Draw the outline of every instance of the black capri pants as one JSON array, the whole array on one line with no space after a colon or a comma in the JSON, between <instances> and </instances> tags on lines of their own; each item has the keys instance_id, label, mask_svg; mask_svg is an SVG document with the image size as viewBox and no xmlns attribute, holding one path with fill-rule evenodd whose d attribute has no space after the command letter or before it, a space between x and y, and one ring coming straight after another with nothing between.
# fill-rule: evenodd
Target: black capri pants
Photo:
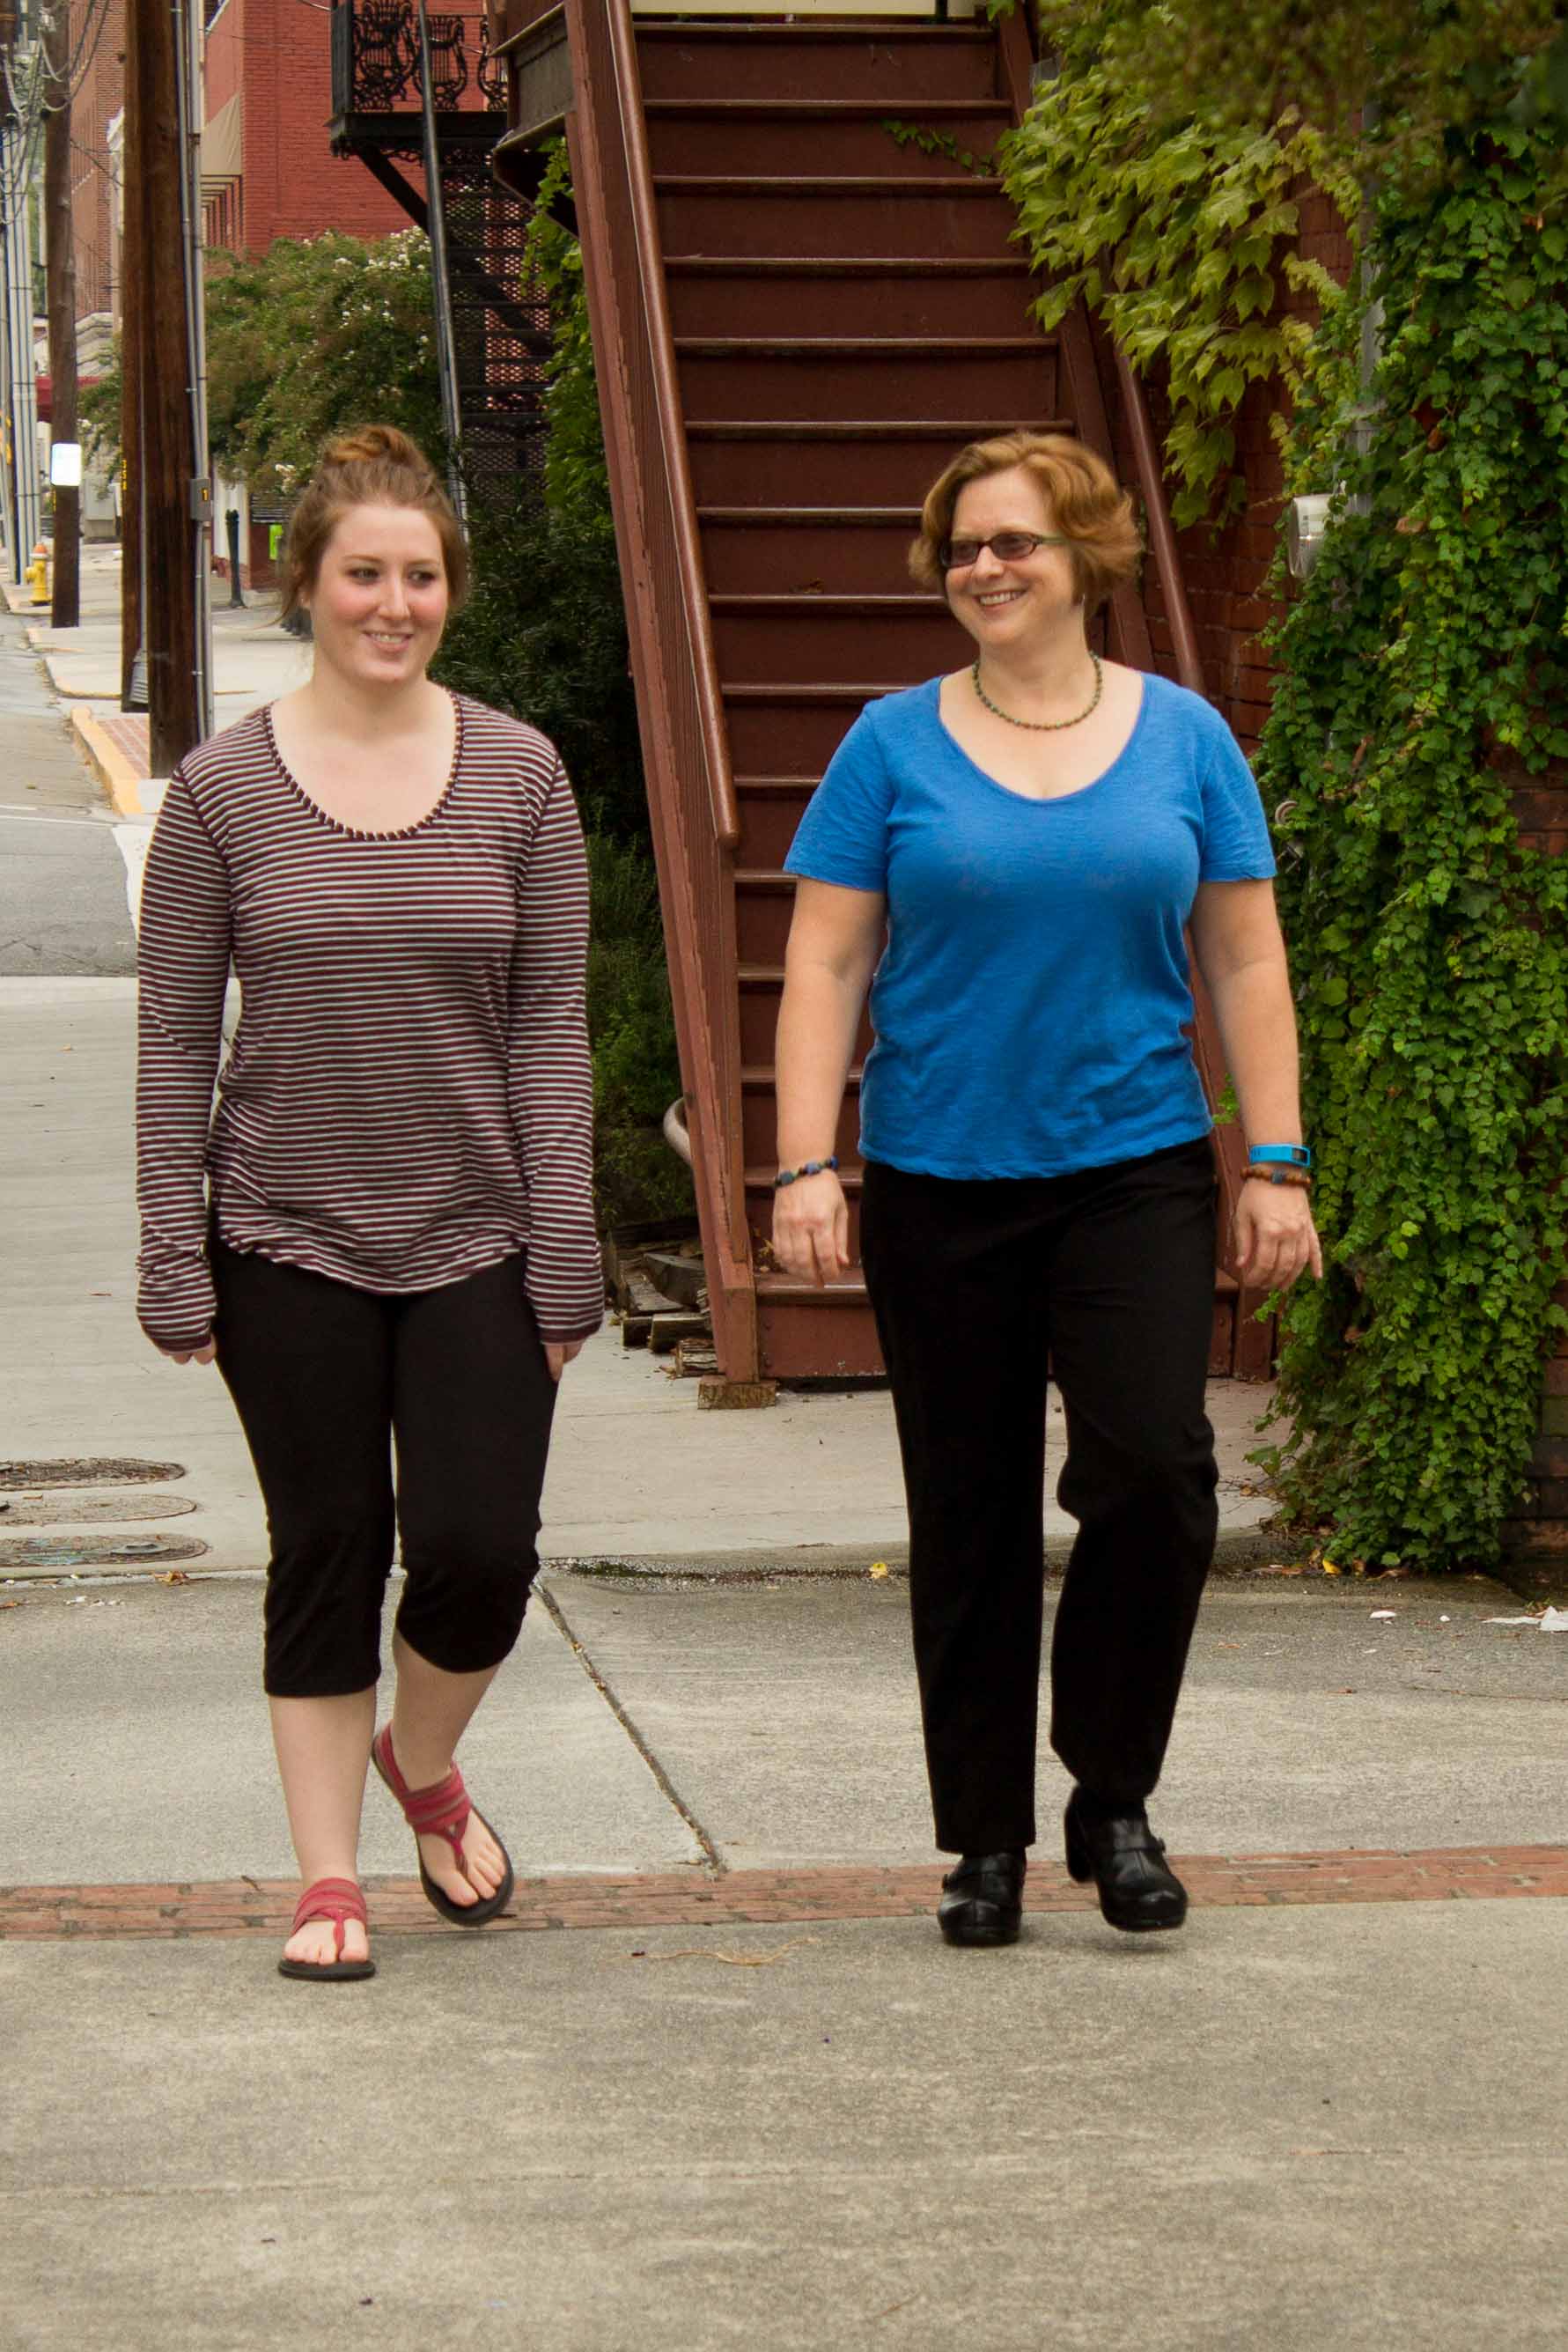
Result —
<instances>
[{"instance_id":1,"label":"black capri pants","mask_svg":"<svg viewBox=\"0 0 1568 2352\"><path fill-rule=\"evenodd\" d=\"M371 1292L213 1243L217 1360L245 1430L267 1512L271 1555L265 1605L264 1688L269 1696L317 1698L364 1690L380 1677L382 1607L399 1530L406 1578L396 1629L420 1657L450 1673L496 1666L517 1643L538 1563L538 1507L557 1391L526 1293L520 1255L439 1289L395 1297Z\"/></svg>"},{"instance_id":2,"label":"black capri pants","mask_svg":"<svg viewBox=\"0 0 1568 2352\"><path fill-rule=\"evenodd\" d=\"M1053 1179L953 1181L867 1162L862 1203L862 1258L893 1388L909 1507L913 1633L938 1847L970 1853L1027 1846L1034 1840L1037 1722L1044 1587L1043 1510L1048 1363L1062 1397L1068 1440L1058 1499L1080 1522L1054 1621L1051 1742L1075 1781L1118 1809L1141 1805L1159 1779L1217 1531L1217 1467L1205 1403L1214 1290L1217 1188L1212 1149L1207 1138Z\"/></svg>"}]
</instances>

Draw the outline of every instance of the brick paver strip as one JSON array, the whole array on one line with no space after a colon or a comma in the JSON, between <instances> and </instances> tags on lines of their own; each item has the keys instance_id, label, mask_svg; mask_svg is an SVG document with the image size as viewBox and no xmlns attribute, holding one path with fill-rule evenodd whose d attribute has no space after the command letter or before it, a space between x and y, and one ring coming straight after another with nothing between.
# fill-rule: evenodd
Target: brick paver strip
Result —
<instances>
[{"instance_id":1,"label":"brick paver strip","mask_svg":"<svg viewBox=\"0 0 1568 2352\"><path fill-rule=\"evenodd\" d=\"M921 1916L932 1909L938 1891L938 1867L849 1867L554 1876L519 1880L512 1907L486 1932L548 1929L801 1924ZM1224 1907L1568 1895L1568 1845L1185 1857L1176 1864L1197 1906ZM296 1882L240 1880L209 1883L0 1887L0 1940L217 1937L287 1933L298 1891ZM412 1878L374 1878L365 1881L374 1927L390 1932L447 1932ZM1060 1863L1035 1863L1026 1884L1026 1908L1032 1912L1092 1910L1094 1893L1070 1881Z\"/></svg>"}]
</instances>

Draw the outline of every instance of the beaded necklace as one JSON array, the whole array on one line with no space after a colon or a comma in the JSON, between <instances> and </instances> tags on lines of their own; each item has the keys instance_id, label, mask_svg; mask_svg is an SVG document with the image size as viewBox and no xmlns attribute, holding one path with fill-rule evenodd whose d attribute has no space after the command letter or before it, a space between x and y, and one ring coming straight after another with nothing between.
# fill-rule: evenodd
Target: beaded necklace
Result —
<instances>
[{"instance_id":1,"label":"beaded necklace","mask_svg":"<svg viewBox=\"0 0 1568 2352\"><path fill-rule=\"evenodd\" d=\"M1103 666L1099 656L1091 652L1089 656L1093 667L1095 682L1092 696L1084 709L1070 719L1059 721L1033 722L1019 719L1000 709L987 695L980 682L978 657L972 666L971 676L976 693L984 707L1008 723L1033 731L1056 731L1080 724L1091 715L1097 707L1102 696L1103 677Z\"/></svg>"}]
</instances>

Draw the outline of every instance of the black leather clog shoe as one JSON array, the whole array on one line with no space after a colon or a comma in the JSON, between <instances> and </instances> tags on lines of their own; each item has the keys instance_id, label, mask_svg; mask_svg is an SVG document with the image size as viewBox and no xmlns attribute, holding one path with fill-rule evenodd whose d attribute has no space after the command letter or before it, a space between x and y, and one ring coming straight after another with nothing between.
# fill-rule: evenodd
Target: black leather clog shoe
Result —
<instances>
[{"instance_id":1,"label":"black leather clog shoe","mask_svg":"<svg viewBox=\"0 0 1568 2352\"><path fill-rule=\"evenodd\" d=\"M946 1874L936 1916L943 1937L953 1945L971 1947L994 1947L1016 1942L1021 1925L1021 1894L1027 1862L1023 1851L1012 1851L963 1855L954 1869Z\"/></svg>"},{"instance_id":2,"label":"black leather clog shoe","mask_svg":"<svg viewBox=\"0 0 1568 2352\"><path fill-rule=\"evenodd\" d=\"M1186 1916L1187 1892L1166 1863L1164 1843L1153 1833L1143 1808L1099 1819L1085 1816L1080 1810L1076 1790L1065 1813L1066 1862L1071 1876L1078 1882L1095 1881L1102 1915L1111 1926L1132 1933L1179 1927Z\"/></svg>"}]
</instances>

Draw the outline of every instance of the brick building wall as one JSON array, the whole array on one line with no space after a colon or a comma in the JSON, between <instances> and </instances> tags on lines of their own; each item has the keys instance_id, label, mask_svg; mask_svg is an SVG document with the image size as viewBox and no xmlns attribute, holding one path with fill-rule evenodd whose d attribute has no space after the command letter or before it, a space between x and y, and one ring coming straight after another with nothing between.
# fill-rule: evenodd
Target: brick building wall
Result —
<instances>
[{"instance_id":1,"label":"brick building wall","mask_svg":"<svg viewBox=\"0 0 1568 2352\"><path fill-rule=\"evenodd\" d=\"M207 236L256 258L278 237L308 238L331 226L361 237L385 236L409 226L407 214L357 159L332 156L327 129L331 110L330 16L297 0L225 0L208 27L205 63L206 116L210 126L231 100L238 104L241 178L207 207Z\"/></svg>"},{"instance_id":2,"label":"brick building wall","mask_svg":"<svg viewBox=\"0 0 1568 2352\"><path fill-rule=\"evenodd\" d=\"M72 205L78 316L117 312L120 263L115 162L110 152L110 126L123 106L124 0L111 0L97 22L96 45L80 68L72 108ZM70 0L73 52L87 30L93 13L90 0Z\"/></svg>"}]
</instances>

